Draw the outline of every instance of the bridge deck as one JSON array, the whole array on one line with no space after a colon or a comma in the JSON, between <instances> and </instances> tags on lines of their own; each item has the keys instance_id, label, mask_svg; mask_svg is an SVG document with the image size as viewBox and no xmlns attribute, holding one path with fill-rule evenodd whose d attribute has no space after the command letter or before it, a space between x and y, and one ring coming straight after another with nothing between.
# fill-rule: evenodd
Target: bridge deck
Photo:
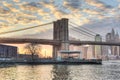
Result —
<instances>
[{"instance_id":1,"label":"bridge deck","mask_svg":"<svg viewBox=\"0 0 120 80\"><path fill-rule=\"evenodd\" d=\"M0 43L10 43L15 44L28 43L35 43L39 44L52 45L60 45L61 41L57 40L45 39L37 39L23 38L0 38ZM67 43L75 45L108 45L113 46L111 45L116 46L120 46L120 42L103 42L89 41L76 41L70 40L68 41L67 42Z\"/></svg>"}]
</instances>

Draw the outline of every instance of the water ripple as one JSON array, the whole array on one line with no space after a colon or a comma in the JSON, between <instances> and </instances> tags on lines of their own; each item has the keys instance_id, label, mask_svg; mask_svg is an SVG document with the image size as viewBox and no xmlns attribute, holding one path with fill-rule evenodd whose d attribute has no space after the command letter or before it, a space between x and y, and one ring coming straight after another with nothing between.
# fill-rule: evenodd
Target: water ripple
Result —
<instances>
[{"instance_id":1,"label":"water ripple","mask_svg":"<svg viewBox=\"0 0 120 80\"><path fill-rule=\"evenodd\" d=\"M120 66L119 61L115 62L107 61L109 62L103 62L103 65L0 65L0 80L120 80Z\"/></svg>"}]
</instances>

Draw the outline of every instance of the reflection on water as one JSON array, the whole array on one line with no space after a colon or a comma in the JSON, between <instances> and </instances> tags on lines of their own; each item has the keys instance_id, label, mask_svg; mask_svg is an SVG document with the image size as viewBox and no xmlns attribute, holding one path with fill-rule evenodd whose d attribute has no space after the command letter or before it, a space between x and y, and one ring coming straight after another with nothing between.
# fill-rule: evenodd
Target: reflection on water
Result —
<instances>
[{"instance_id":1,"label":"reflection on water","mask_svg":"<svg viewBox=\"0 0 120 80\"><path fill-rule=\"evenodd\" d=\"M104 62L103 65L0 65L0 80L120 80L120 62Z\"/></svg>"},{"instance_id":2,"label":"reflection on water","mask_svg":"<svg viewBox=\"0 0 120 80\"><path fill-rule=\"evenodd\" d=\"M53 79L51 80L68 80L69 78L69 74L68 65L54 65L53 68L53 72L52 70L53 74Z\"/></svg>"}]
</instances>

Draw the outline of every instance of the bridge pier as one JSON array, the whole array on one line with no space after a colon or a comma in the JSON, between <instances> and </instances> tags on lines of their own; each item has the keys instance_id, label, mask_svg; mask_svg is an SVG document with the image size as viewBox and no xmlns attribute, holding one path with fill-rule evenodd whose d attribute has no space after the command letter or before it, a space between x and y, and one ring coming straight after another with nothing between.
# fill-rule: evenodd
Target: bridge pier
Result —
<instances>
[{"instance_id":1,"label":"bridge pier","mask_svg":"<svg viewBox=\"0 0 120 80\"><path fill-rule=\"evenodd\" d=\"M57 59L58 55L58 51L63 50L69 50L69 45L68 40L69 42L69 37L68 24L68 19L64 18L63 19L55 21L54 24L53 35L53 39L56 40L60 40L61 42L59 46L54 45L53 48L53 58L56 59Z\"/></svg>"}]
</instances>

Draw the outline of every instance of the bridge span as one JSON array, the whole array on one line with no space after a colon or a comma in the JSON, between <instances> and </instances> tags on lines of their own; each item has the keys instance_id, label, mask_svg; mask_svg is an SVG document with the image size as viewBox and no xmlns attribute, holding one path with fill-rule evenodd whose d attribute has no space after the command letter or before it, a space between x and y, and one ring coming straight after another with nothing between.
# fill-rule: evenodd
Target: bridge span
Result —
<instances>
[{"instance_id":1,"label":"bridge span","mask_svg":"<svg viewBox=\"0 0 120 80\"><path fill-rule=\"evenodd\" d=\"M69 23L69 20L65 18L58 20L53 22L53 39L46 39L30 38L2 38L1 36L0 41L0 43L5 43L16 44L33 43L47 45L52 45L53 47L53 52L52 54L54 59L57 59L58 57L58 53L60 50L69 51L69 45L79 45L77 46L82 45L100 45L115 46L120 46L120 42L110 42L94 41L80 41L70 40L69 37L69 25L68 27ZM34 26L36 27L32 27L18 30L11 31L0 33L3 34L8 33L15 32L19 31L33 28L37 27L39 26ZM88 33L85 35L91 35L93 36L92 37L96 37L90 33L87 32L82 30L78 30L80 29L78 27L77 30L74 31L80 32L82 31ZM74 30L76 27L71 28ZM90 37L91 37L91 36L88 36Z\"/></svg>"},{"instance_id":2,"label":"bridge span","mask_svg":"<svg viewBox=\"0 0 120 80\"><path fill-rule=\"evenodd\" d=\"M28 43L34 43L46 45L60 45L61 41L62 42L64 43L63 41L59 40L45 39L39 39L25 38L0 38L0 43L6 43L15 44ZM74 45L102 45L115 46L120 46L120 43L116 42L105 42L91 41L80 41L70 40L66 42L65 43L66 43Z\"/></svg>"},{"instance_id":3,"label":"bridge span","mask_svg":"<svg viewBox=\"0 0 120 80\"><path fill-rule=\"evenodd\" d=\"M59 41L57 40L43 39L34 39L30 38L32 39L28 38L0 38L0 43L7 43L14 44L18 44L31 43L41 44L48 45L59 45Z\"/></svg>"},{"instance_id":4,"label":"bridge span","mask_svg":"<svg viewBox=\"0 0 120 80\"><path fill-rule=\"evenodd\" d=\"M78 45L102 45L115 46L120 46L120 42L106 42L94 41L69 41L69 44Z\"/></svg>"}]
</instances>

